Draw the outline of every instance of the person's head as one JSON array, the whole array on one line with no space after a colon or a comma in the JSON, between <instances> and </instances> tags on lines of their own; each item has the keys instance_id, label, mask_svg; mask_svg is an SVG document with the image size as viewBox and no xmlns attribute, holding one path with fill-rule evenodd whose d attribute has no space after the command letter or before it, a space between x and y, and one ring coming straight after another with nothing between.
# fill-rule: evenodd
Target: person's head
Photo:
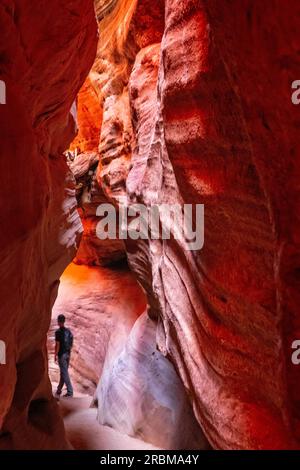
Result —
<instances>
[{"instance_id":1,"label":"person's head","mask_svg":"<svg viewBox=\"0 0 300 470\"><path fill-rule=\"evenodd\" d=\"M58 315L57 320L57 324L58 322L59 327L64 327L65 321L65 316L63 314L59 314L61 315Z\"/></svg>"}]
</instances>

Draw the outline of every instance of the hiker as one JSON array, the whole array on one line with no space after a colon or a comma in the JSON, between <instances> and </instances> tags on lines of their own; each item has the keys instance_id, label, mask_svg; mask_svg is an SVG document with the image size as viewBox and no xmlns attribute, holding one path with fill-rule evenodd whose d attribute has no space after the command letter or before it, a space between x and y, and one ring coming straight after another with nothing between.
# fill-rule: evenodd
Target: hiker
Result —
<instances>
[{"instance_id":1,"label":"hiker","mask_svg":"<svg viewBox=\"0 0 300 470\"><path fill-rule=\"evenodd\" d=\"M71 330L65 327L65 316L61 313L57 318L59 329L55 333L55 355L54 359L56 363L58 359L58 363L60 370L60 381L57 389L56 396L60 397L64 383L67 388L67 392L64 397L73 397L73 389L69 375L68 371L70 359L71 350L73 345L73 336Z\"/></svg>"}]
</instances>

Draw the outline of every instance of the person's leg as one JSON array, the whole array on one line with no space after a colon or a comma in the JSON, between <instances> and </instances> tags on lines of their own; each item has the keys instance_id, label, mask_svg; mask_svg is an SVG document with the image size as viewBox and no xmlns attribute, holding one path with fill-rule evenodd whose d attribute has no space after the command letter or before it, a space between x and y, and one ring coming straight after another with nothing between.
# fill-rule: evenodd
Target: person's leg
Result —
<instances>
[{"instance_id":1,"label":"person's leg","mask_svg":"<svg viewBox=\"0 0 300 470\"><path fill-rule=\"evenodd\" d=\"M63 373L63 378L67 388L67 395L72 396L73 396L73 389L69 375L68 370L70 358L70 354L66 353L61 357L65 358L63 360L63 369L62 367Z\"/></svg>"},{"instance_id":2,"label":"person's leg","mask_svg":"<svg viewBox=\"0 0 300 470\"><path fill-rule=\"evenodd\" d=\"M63 365L61 359L61 357L58 357L58 363L60 371L60 380L58 385L56 394L59 395L61 394L63 386L64 386L65 382L63 373L62 368L63 370Z\"/></svg>"}]
</instances>

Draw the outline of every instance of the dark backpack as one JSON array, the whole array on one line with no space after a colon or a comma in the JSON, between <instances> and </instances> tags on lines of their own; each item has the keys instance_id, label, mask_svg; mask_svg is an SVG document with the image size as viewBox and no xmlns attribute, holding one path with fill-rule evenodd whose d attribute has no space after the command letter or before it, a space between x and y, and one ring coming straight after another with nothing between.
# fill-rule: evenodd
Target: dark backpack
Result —
<instances>
[{"instance_id":1,"label":"dark backpack","mask_svg":"<svg viewBox=\"0 0 300 470\"><path fill-rule=\"evenodd\" d=\"M65 351L70 352L72 348L73 344L73 337L72 332L68 329L66 328L64 332L64 347Z\"/></svg>"}]
</instances>

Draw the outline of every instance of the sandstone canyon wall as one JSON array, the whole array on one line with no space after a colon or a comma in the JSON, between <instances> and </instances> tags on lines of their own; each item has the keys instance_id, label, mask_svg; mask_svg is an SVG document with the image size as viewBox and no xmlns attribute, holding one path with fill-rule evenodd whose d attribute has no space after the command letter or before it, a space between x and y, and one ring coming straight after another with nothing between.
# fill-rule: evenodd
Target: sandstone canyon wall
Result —
<instances>
[{"instance_id":1,"label":"sandstone canyon wall","mask_svg":"<svg viewBox=\"0 0 300 470\"><path fill-rule=\"evenodd\" d=\"M1 149L1 214L0 271L1 279L0 334L1 340L6 342L6 365L0 365L0 448L21 449L63 448L67 446L62 422L52 393L47 371L46 333L49 327L51 309L55 299L61 274L76 252L82 230L76 207L74 181L62 154L74 137L74 121L70 113L71 106L93 62L96 50L97 30L93 5L90 0L60 1L56 0L35 2L4 0L0 6L0 26L1 34L0 57L0 76L6 82L7 102L0 109Z\"/></svg>"},{"instance_id":2,"label":"sandstone canyon wall","mask_svg":"<svg viewBox=\"0 0 300 470\"><path fill-rule=\"evenodd\" d=\"M5 138L1 143L1 235L0 252L1 292L0 339L7 341L7 366L1 366L0 448L64 448L67 444L47 377L46 334L61 274L77 250L82 229L76 208L75 194L85 229L84 240L75 260L78 264L99 265L124 256L124 245L100 244L95 235L95 209L100 201L112 201L117 207L137 202L145 204L205 204L205 240L203 250L189 251L183 241L172 239L126 241L126 250L130 267L147 294L148 316L142 315L129 333L131 326L142 311L141 304L130 320L121 341L104 342L102 352L94 358L86 339L90 337L89 324L103 337L108 329L98 327L98 288L77 286L81 303L67 298L86 354L74 372L83 376L83 386L92 390L107 353L97 393L98 421L165 446L208 448L202 430L213 449L268 449L299 448L299 402L297 391L300 373L290 360L292 340L299 338L299 178L298 109L291 104L290 85L300 75L298 35L300 24L300 6L298 0L289 0L289 9L279 0L125 0L120 2L95 0L100 30L97 58L78 98L78 118L83 123L71 150L79 146L83 155L69 164L76 178L76 193L73 177L62 154L73 138L74 123L68 112L94 60L97 30L91 1L51 1L51 11L43 0L34 8L30 2L3 1L0 7L0 28L5 39L0 45L1 75L7 84L9 106L0 107L0 125ZM99 338L95 333L91 343L96 344ZM94 310L84 310L92 301ZM180 436L179 422L186 433ZM158 435L164 421L165 433ZM197 424L186 399L192 405Z\"/></svg>"},{"instance_id":3,"label":"sandstone canyon wall","mask_svg":"<svg viewBox=\"0 0 300 470\"><path fill-rule=\"evenodd\" d=\"M299 193L297 182L299 167L297 132L299 118L290 98L290 83L299 75L297 34L300 19L299 2L292 0L286 10L280 1L259 2L248 0L219 1L213 0L179 0L127 2L127 36L123 44L117 32L110 36L110 56L98 56L90 76L94 86L103 89L104 111L100 142L100 161L98 179L107 195L118 203L128 205L137 202L146 204L179 203L205 204L205 244L201 251L188 251L184 244L174 239L128 242L126 246L129 262L148 295L149 315L157 321L157 339L160 351L173 362L188 392L197 418L212 446L221 449L299 448L299 411L296 385L300 374L290 361L291 343L299 331L298 309ZM119 54L122 45L126 63L120 67Z\"/></svg>"}]
</instances>

